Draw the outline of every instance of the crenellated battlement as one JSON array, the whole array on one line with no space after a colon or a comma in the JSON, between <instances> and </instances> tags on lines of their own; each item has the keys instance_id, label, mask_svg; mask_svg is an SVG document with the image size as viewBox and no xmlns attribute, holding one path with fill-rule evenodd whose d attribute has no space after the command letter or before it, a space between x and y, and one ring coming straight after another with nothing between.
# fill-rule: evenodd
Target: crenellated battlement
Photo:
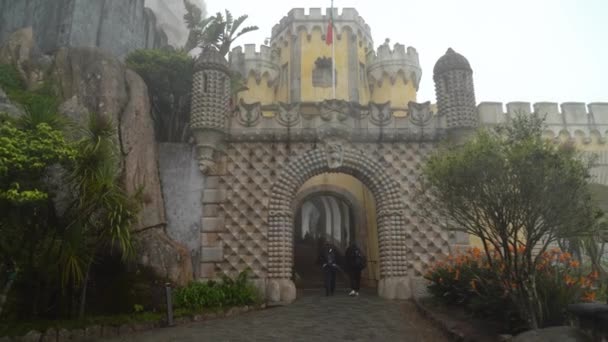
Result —
<instances>
[{"instance_id":1,"label":"crenellated battlement","mask_svg":"<svg viewBox=\"0 0 608 342\"><path fill-rule=\"evenodd\" d=\"M260 46L258 50L255 44L246 44L243 51L243 48L239 46L232 49L229 57L230 69L241 74L242 77L246 78L252 73L254 74L258 83L261 81L262 76L267 75L269 82L269 86L272 86L278 78L280 70L278 62L278 56L271 47L263 45Z\"/></svg>"},{"instance_id":2,"label":"crenellated battlement","mask_svg":"<svg viewBox=\"0 0 608 342\"><path fill-rule=\"evenodd\" d=\"M391 50L388 42L379 46L376 52L372 53L369 57L367 69L370 83L380 85L385 74L389 76L393 83L400 74L406 82L413 82L417 90L422 75L422 71L420 66L418 53L414 47L405 47L403 44L396 43Z\"/></svg>"},{"instance_id":3,"label":"crenellated battlement","mask_svg":"<svg viewBox=\"0 0 608 342\"><path fill-rule=\"evenodd\" d=\"M321 8L310 8L307 15L305 8L294 8L288 12L288 15L282 18L272 29L271 41L275 41L287 33L292 34L304 28L310 34L313 29L319 28L325 33L331 14L331 8L327 8L324 15ZM367 45L373 43L370 27L359 14L357 10L353 8L343 8L341 14L338 8L333 8L333 18L337 33L341 33L344 29L349 28L352 32L357 34L365 40Z\"/></svg>"},{"instance_id":4,"label":"crenellated battlement","mask_svg":"<svg viewBox=\"0 0 608 342\"><path fill-rule=\"evenodd\" d=\"M406 48L404 44L395 43L392 50L389 45L385 43L379 46L377 50L372 56L374 61L387 60L401 60L406 59L414 61L419 64L419 58L416 49L410 46Z\"/></svg>"},{"instance_id":5,"label":"crenellated battlement","mask_svg":"<svg viewBox=\"0 0 608 342\"><path fill-rule=\"evenodd\" d=\"M483 102L478 105L478 112L481 125L494 125L506 122L514 115L520 114L535 114L545 117L545 121L548 131L556 138L562 135L567 134L570 138L581 137L583 143L590 143L592 135L598 135L602 143L608 133L608 103L593 103L587 104L579 102L568 102L560 104L551 102L540 102L532 104L528 102L510 102L505 105L499 102Z\"/></svg>"}]
</instances>

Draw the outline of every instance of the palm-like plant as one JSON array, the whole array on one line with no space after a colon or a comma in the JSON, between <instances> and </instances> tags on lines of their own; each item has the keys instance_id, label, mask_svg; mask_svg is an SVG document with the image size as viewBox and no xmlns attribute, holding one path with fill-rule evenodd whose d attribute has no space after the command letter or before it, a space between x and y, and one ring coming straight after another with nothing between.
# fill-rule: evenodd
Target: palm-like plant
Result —
<instances>
[{"instance_id":1,"label":"palm-like plant","mask_svg":"<svg viewBox=\"0 0 608 342\"><path fill-rule=\"evenodd\" d=\"M59 257L63 264L62 282L70 280L76 285L82 285L79 316L83 317L86 298L87 285L90 269L100 248L107 245L117 247L125 258L131 255L133 250L131 240L130 227L135 220L138 210L138 200L128 195L121 185L119 170L119 153L115 139L116 130L111 120L106 116L91 114L88 127L81 132L82 139L78 143L79 155L68 177L68 183L76 195L69 211L69 223L66 229Z\"/></svg>"},{"instance_id":2,"label":"palm-like plant","mask_svg":"<svg viewBox=\"0 0 608 342\"><path fill-rule=\"evenodd\" d=\"M242 15L235 19L229 10L225 10L225 16L219 12L214 16L203 19L203 11L195 5L189 0L184 0L184 5L187 11L184 20L190 32L187 43L184 49L189 52L197 46L203 47L211 45L217 48L221 55L227 55L233 42L243 34L260 29L256 26L248 26L238 30L248 17L248 15Z\"/></svg>"},{"instance_id":3,"label":"palm-like plant","mask_svg":"<svg viewBox=\"0 0 608 342\"><path fill-rule=\"evenodd\" d=\"M222 56L227 55L230 50L231 44L239 37L246 33L258 30L258 26L246 26L239 31L239 27L243 24L248 17L248 15L242 15L235 20L230 11L226 10L225 13L225 18L218 12L205 31L203 37L204 41L203 42L204 45L212 45L216 47Z\"/></svg>"}]
</instances>

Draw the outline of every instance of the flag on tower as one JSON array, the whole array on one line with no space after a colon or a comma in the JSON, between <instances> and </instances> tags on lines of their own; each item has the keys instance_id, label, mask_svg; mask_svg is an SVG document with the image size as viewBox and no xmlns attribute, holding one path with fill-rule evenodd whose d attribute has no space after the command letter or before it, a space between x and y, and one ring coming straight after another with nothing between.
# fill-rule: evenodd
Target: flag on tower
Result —
<instances>
[{"instance_id":1,"label":"flag on tower","mask_svg":"<svg viewBox=\"0 0 608 342\"><path fill-rule=\"evenodd\" d=\"M326 36L326 41L327 45L331 45L333 42L333 4L332 7Z\"/></svg>"}]
</instances>

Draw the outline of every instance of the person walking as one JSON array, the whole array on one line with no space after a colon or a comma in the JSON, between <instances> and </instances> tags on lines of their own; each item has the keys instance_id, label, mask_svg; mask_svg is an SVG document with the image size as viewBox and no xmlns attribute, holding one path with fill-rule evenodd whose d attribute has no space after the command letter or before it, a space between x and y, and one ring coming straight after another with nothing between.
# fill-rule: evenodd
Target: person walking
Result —
<instances>
[{"instance_id":1,"label":"person walking","mask_svg":"<svg viewBox=\"0 0 608 342\"><path fill-rule=\"evenodd\" d=\"M324 283L326 296L333 295L335 289L336 279L336 272L338 268L337 259L337 252L335 247L328 242L326 242L321 250L320 261L324 275Z\"/></svg>"},{"instance_id":2,"label":"person walking","mask_svg":"<svg viewBox=\"0 0 608 342\"><path fill-rule=\"evenodd\" d=\"M359 296L361 276L362 270L366 267L367 261L365 257L362 252L356 244L357 243L353 241L346 251L345 255L346 257L346 265L350 276L351 290L348 296Z\"/></svg>"}]
</instances>

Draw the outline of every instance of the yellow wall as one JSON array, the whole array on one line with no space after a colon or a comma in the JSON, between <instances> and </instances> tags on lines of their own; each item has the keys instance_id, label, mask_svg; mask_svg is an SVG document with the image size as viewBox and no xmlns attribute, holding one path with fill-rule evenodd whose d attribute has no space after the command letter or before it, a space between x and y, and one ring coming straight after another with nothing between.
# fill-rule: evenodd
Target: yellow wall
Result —
<instances>
[{"instance_id":1,"label":"yellow wall","mask_svg":"<svg viewBox=\"0 0 608 342\"><path fill-rule=\"evenodd\" d=\"M365 212L363 216L365 220L364 224L366 228L366 253L368 261L368 266L364 271L363 278L366 278L366 286L376 286L375 282L379 279L379 246L377 230L376 208L374 197L366 186L357 179L349 175L340 173L324 173L311 178L303 184L299 191L302 192L313 187L327 185L340 188L350 193L359 203L364 208Z\"/></svg>"},{"instance_id":2,"label":"yellow wall","mask_svg":"<svg viewBox=\"0 0 608 342\"><path fill-rule=\"evenodd\" d=\"M254 75L251 73L247 79L246 84L248 91L243 91L238 94L238 98L239 102L241 99L246 103L250 103L261 102L262 105L266 105L274 103L275 94L274 93L274 87L268 87L268 75L263 75L258 85L258 83Z\"/></svg>"},{"instance_id":3,"label":"yellow wall","mask_svg":"<svg viewBox=\"0 0 608 342\"><path fill-rule=\"evenodd\" d=\"M280 71L278 83L279 83L276 89L275 98L275 102L282 102L286 103L289 102L289 89L290 75L289 71L291 66L289 64L291 57L291 47L292 43L290 40L284 41L281 40L273 47L279 49L280 53L279 64ZM282 75L286 70L282 67L287 64L286 75Z\"/></svg>"},{"instance_id":4,"label":"yellow wall","mask_svg":"<svg viewBox=\"0 0 608 342\"><path fill-rule=\"evenodd\" d=\"M390 78L388 75L384 75L380 87L376 81L371 97L372 101L376 103L384 103L391 100L391 107L396 108L407 108L409 101L416 101L416 90L412 82L406 83L401 75L397 77L394 84L391 84ZM399 117L399 112L395 114Z\"/></svg>"},{"instance_id":5,"label":"yellow wall","mask_svg":"<svg viewBox=\"0 0 608 342\"><path fill-rule=\"evenodd\" d=\"M370 100L370 90L368 80L367 72L365 72L365 76L363 80L359 80L359 103L363 105L367 105ZM359 64L367 67L367 56L366 45L360 37L357 39L358 49L358 56Z\"/></svg>"},{"instance_id":6,"label":"yellow wall","mask_svg":"<svg viewBox=\"0 0 608 342\"><path fill-rule=\"evenodd\" d=\"M313 87L312 78L313 70L315 67L315 61L320 57L326 57L331 58L332 54L332 45L327 45L322 36L321 29L317 28L311 32L309 41L307 32L302 29L299 33L299 40L301 55L301 101L320 101L333 98L332 91L332 87ZM342 35L342 39L334 39L335 49L335 63L337 73L336 78L336 98L341 99L348 100L348 48L347 39L344 39L346 35Z\"/></svg>"}]
</instances>

